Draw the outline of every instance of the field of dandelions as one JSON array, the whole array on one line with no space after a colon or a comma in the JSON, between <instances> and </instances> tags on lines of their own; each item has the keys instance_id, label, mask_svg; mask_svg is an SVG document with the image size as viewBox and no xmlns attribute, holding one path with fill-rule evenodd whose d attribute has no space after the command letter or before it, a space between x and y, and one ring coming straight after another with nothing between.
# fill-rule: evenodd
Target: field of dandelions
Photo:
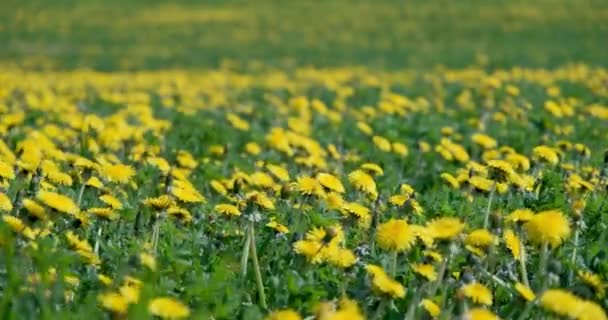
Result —
<instances>
[{"instance_id":1,"label":"field of dandelions","mask_svg":"<svg viewBox=\"0 0 608 320\"><path fill-rule=\"evenodd\" d=\"M606 6L591 0L572 6L565 1L543 2L476 3L475 24L468 4L415 2L406 21L388 0L372 4L344 1L318 3L319 9L301 3L262 1L256 5L208 2L205 7L107 1L104 5L88 0L73 7L60 1L41 11L36 3L23 2L14 13L1 3L0 39L6 46L0 50L0 315L2 319L181 319L355 320L360 319L560 319L603 320L608 306L608 73L603 38L608 31L600 22L608 18ZM307 21L315 12L335 17L312 25ZM108 26L101 17L123 17ZM486 38L471 31L484 24ZM159 28L140 39L138 35L151 26ZM185 41L198 32L200 42ZM432 29L433 20L447 29ZM560 31L559 45L551 34Z\"/></svg>"}]
</instances>

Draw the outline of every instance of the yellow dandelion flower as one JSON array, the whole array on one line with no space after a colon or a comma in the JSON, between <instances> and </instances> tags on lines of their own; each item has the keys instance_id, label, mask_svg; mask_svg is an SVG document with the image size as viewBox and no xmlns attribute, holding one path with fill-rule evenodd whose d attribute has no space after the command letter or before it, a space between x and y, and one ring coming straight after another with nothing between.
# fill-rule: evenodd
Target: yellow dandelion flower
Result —
<instances>
[{"instance_id":1,"label":"yellow dandelion flower","mask_svg":"<svg viewBox=\"0 0 608 320\"><path fill-rule=\"evenodd\" d=\"M270 175L263 172L253 172L249 177L252 185L253 185L265 188L270 188L275 185L275 181L273 179Z\"/></svg>"},{"instance_id":2,"label":"yellow dandelion flower","mask_svg":"<svg viewBox=\"0 0 608 320\"><path fill-rule=\"evenodd\" d=\"M330 316L327 320L364 320L365 318L360 309L356 301L346 298L342 298L339 303L339 307L337 311Z\"/></svg>"},{"instance_id":3,"label":"yellow dandelion flower","mask_svg":"<svg viewBox=\"0 0 608 320\"><path fill-rule=\"evenodd\" d=\"M582 300L580 304L580 308L577 310L577 314L569 316L572 318L575 318L581 320L604 320L608 319L608 318L604 310L600 305L593 301L586 300Z\"/></svg>"},{"instance_id":4,"label":"yellow dandelion flower","mask_svg":"<svg viewBox=\"0 0 608 320\"><path fill-rule=\"evenodd\" d=\"M369 208L366 207L358 203L354 202L347 202L342 206L341 210L343 214L349 214L356 217L359 222L359 225L363 227L368 227L371 222L371 216Z\"/></svg>"},{"instance_id":5,"label":"yellow dandelion flower","mask_svg":"<svg viewBox=\"0 0 608 320\"><path fill-rule=\"evenodd\" d=\"M512 180L512 178L515 174L513 168L509 162L502 160L491 160L487 162L489 177L499 182L508 182Z\"/></svg>"},{"instance_id":6,"label":"yellow dandelion flower","mask_svg":"<svg viewBox=\"0 0 608 320\"><path fill-rule=\"evenodd\" d=\"M410 229L406 221L401 219L392 219L379 225L377 230L376 239L379 247L385 250L392 251L402 252L410 249L415 241L415 234Z\"/></svg>"},{"instance_id":7,"label":"yellow dandelion flower","mask_svg":"<svg viewBox=\"0 0 608 320\"><path fill-rule=\"evenodd\" d=\"M362 170L355 170L348 175L348 180L355 188L364 192L371 196L374 200L377 196L378 192L377 194L376 184L372 176L366 173Z\"/></svg>"},{"instance_id":8,"label":"yellow dandelion flower","mask_svg":"<svg viewBox=\"0 0 608 320\"><path fill-rule=\"evenodd\" d=\"M497 186L495 181L479 176L473 176L468 179L468 183L478 191L481 192L491 192L492 188Z\"/></svg>"},{"instance_id":9,"label":"yellow dandelion flower","mask_svg":"<svg viewBox=\"0 0 608 320\"><path fill-rule=\"evenodd\" d=\"M394 280L384 272L382 268L376 265L369 264L365 267L372 280L372 284L375 290L381 293L386 294L393 298L403 298L405 295L405 288L398 282Z\"/></svg>"},{"instance_id":10,"label":"yellow dandelion flower","mask_svg":"<svg viewBox=\"0 0 608 320\"><path fill-rule=\"evenodd\" d=\"M120 164L106 164L101 166L100 171L101 175L110 182L114 182L124 184L129 183L131 179L135 174L134 168L128 165Z\"/></svg>"},{"instance_id":11,"label":"yellow dandelion flower","mask_svg":"<svg viewBox=\"0 0 608 320\"><path fill-rule=\"evenodd\" d=\"M216 180L212 180L210 183L211 188L221 195L227 195L228 191L226 187L220 182Z\"/></svg>"},{"instance_id":12,"label":"yellow dandelion flower","mask_svg":"<svg viewBox=\"0 0 608 320\"><path fill-rule=\"evenodd\" d=\"M166 195L162 195L158 197L153 197L144 199L143 204L156 210L159 211L167 209L175 204L175 202L170 196Z\"/></svg>"},{"instance_id":13,"label":"yellow dandelion flower","mask_svg":"<svg viewBox=\"0 0 608 320\"><path fill-rule=\"evenodd\" d=\"M38 192L37 197L38 200L47 206L57 211L67 213L73 215L79 214L80 210L73 200L63 195L54 192L42 190Z\"/></svg>"},{"instance_id":14,"label":"yellow dandelion flower","mask_svg":"<svg viewBox=\"0 0 608 320\"><path fill-rule=\"evenodd\" d=\"M24 199L23 202L23 207L27 210L30 215L36 218L42 220L46 220L48 217L45 208L33 200L31 199Z\"/></svg>"},{"instance_id":15,"label":"yellow dandelion flower","mask_svg":"<svg viewBox=\"0 0 608 320\"><path fill-rule=\"evenodd\" d=\"M528 237L532 243L540 245L547 244L554 248L560 245L570 234L571 230L567 218L558 210L549 210L535 214L529 221L524 224L524 229L526 230Z\"/></svg>"},{"instance_id":16,"label":"yellow dandelion flower","mask_svg":"<svg viewBox=\"0 0 608 320\"><path fill-rule=\"evenodd\" d=\"M363 171L364 170L369 173L372 174L379 176L385 175L384 174L384 172L382 168L378 165L374 163L365 163L360 166L360 167Z\"/></svg>"},{"instance_id":17,"label":"yellow dandelion flower","mask_svg":"<svg viewBox=\"0 0 608 320\"><path fill-rule=\"evenodd\" d=\"M0 177L9 180L13 180L15 177L14 171L12 166L5 162L1 160L0 161Z\"/></svg>"},{"instance_id":18,"label":"yellow dandelion flower","mask_svg":"<svg viewBox=\"0 0 608 320\"><path fill-rule=\"evenodd\" d=\"M270 221L270 222L266 224L266 227L268 227L280 233L286 234L289 233L289 228L286 226L273 220Z\"/></svg>"},{"instance_id":19,"label":"yellow dandelion flower","mask_svg":"<svg viewBox=\"0 0 608 320\"><path fill-rule=\"evenodd\" d=\"M430 234L434 239L443 240L449 240L459 235L463 230L465 225L458 218L450 217L444 217L435 219L428 223L427 223L426 227Z\"/></svg>"},{"instance_id":20,"label":"yellow dandelion flower","mask_svg":"<svg viewBox=\"0 0 608 320\"><path fill-rule=\"evenodd\" d=\"M546 146L538 146L534 148L533 147L533 151L534 159L538 160L554 165L558 163L559 161L559 156L556 150L550 147Z\"/></svg>"},{"instance_id":21,"label":"yellow dandelion flower","mask_svg":"<svg viewBox=\"0 0 608 320\"><path fill-rule=\"evenodd\" d=\"M500 318L489 310L482 308L474 308L467 311L463 318L463 319L468 320L499 320Z\"/></svg>"},{"instance_id":22,"label":"yellow dandelion flower","mask_svg":"<svg viewBox=\"0 0 608 320\"><path fill-rule=\"evenodd\" d=\"M188 223L192 221L192 216L190 212L186 209L181 207L176 206L172 206L168 209L167 210L167 214L170 216L175 218L179 220L183 223Z\"/></svg>"},{"instance_id":23,"label":"yellow dandelion flower","mask_svg":"<svg viewBox=\"0 0 608 320\"><path fill-rule=\"evenodd\" d=\"M159 169L163 174L168 174L171 170L171 166L167 160L161 157L150 157L146 159L146 163L147 163Z\"/></svg>"},{"instance_id":24,"label":"yellow dandelion flower","mask_svg":"<svg viewBox=\"0 0 608 320\"><path fill-rule=\"evenodd\" d=\"M490 306L493 302L492 292L484 285L477 282L473 282L465 285L460 289L463 295L471 299L473 302Z\"/></svg>"},{"instance_id":25,"label":"yellow dandelion flower","mask_svg":"<svg viewBox=\"0 0 608 320\"><path fill-rule=\"evenodd\" d=\"M314 263L319 263L323 261L322 250L324 248L324 244L318 241L308 240L300 240L295 242L293 246L294 251L297 253L305 256L309 262Z\"/></svg>"},{"instance_id":26,"label":"yellow dandelion flower","mask_svg":"<svg viewBox=\"0 0 608 320\"><path fill-rule=\"evenodd\" d=\"M8 196L4 193L0 191L0 210L7 212L8 212L12 211L13 207L12 203Z\"/></svg>"},{"instance_id":27,"label":"yellow dandelion flower","mask_svg":"<svg viewBox=\"0 0 608 320\"><path fill-rule=\"evenodd\" d=\"M189 169L195 169L198 164L198 163L190 153L184 150L179 150L181 151L178 151L176 159L179 166Z\"/></svg>"},{"instance_id":28,"label":"yellow dandelion flower","mask_svg":"<svg viewBox=\"0 0 608 320\"><path fill-rule=\"evenodd\" d=\"M104 188L104 184L103 183L99 178L95 177L92 177L87 180L86 185L89 186L102 190Z\"/></svg>"},{"instance_id":29,"label":"yellow dandelion flower","mask_svg":"<svg viewBox=\"0 0 608 320\"><path fill-rule=\"evenodd\" d=\"M520 154L514 153L509 153L505 158L505 160L511 164L514 169L517 169L523 171L528 171L530 168L530 160L525 156Z\"/></svg>"},{"instance_id":30,"label":"yellow dandelion flower","mask_svg":"<svg viewBox=\"0 0 608 320\"><path fill-rule=\"evenodd\" d=\"M497 147L497 141L491 137L485 134L481 133L476 133L471 136L471 139L474 143L479 145L485 149L492 149Z\"/></svg>"},{"instance_id":31,"label":"yellow dandelion flower","mask_svg":"<svg viewBox=\"0 0 608 320\"><path fill-rule=\"evenodd\" d=\"M570 292L560 289L549 289L542 293L540 300L540 305L545 309L559 315L567 317L577 313L580 309L582 305L582 300Z\"/></svg>"},{"instance_id":32,"label":"yellow dandelion flower","mask_svg":"<svg viewBox=\"0 0 608 320\"><path fill-rule=\"evenodd\" d=\"M414 272L422 276L428 280L429 281L435 281L437 278L437 272L435 271L435 267L431 264L412 264L411 267Z\"/></svg>"},{"instance_id":33,"label":"yellow dandelion flower","mask_svg":"<svg viewBox=\"0 0 608 320\"><path fill-rule=\"evenodd\" d=\"M285 167L277 165L269 164L267 164L266 167L271 174L281 181L286 182L290 180L289 172L288 171Z\"/></svg>"},{"instance_id":34,"label":"yellow dandelion flower","mask_svg":"<svg viewBox=\"0 0 608 320\"><path fill-rule=\"evenodd\" d=\"M299 192L304 195L315 195L319 196L324 194L322 187L319 182L315 179L311 177L298 177L294 185L295 189Z\"/></svg>"},{"instance_id":35,"label":"yellow dandelion flower","mask_svg":"<svg viewBox=\"0 0 608 320\"><path fill-rule=\"evenodd\" d=\"M122 297L129 303L137 303L139 300L140 290L140 286L137 286L125 284L119 288L119 291Z\"/></svg>"},{"instance_id":36,"label":"yellow dandelion flower","mask_svg":"<svg viewBox=\"0 0 608 320\"><path fill-rule=\"evenodd\" d=\"M259 144L258 144L255 142L250 142L245 145L245 151L250 154L256 156L254 155L259 155L262 151L262 149Z\"/></svg>"},{"instance_id":37,"label":"yellow dandelion flower","mask_svg":"<svg viewBox=\"0 0 608 320\"><path fill-rule=\"evenodd\" d=\"M140 253L139 257L140 259L141 264L145 266L151 270L154 271L156 270L156 261L153 255L146 253Z\"/></svg>"},{"instance_id":38,"label":"yellow dandelion flower","mask_svg":"<svg viewBox=\"0 0 608 320\"><path fill-rule=\"evenodd\" d=\"M514 286L517 292L526 300L530 302L535 301L536 297L535 293L529 287L524 284L517 282Z\"/></svg>"},{"instance_id":39,"label":"yellow dandelion flower","mask_svg":"<svg viewBox=\"0 0 608 320\"><path fill-rule=\"evenodd\" d=\"M593 289L599 298L603 298L605 295L605 290L607 286L598 275L588 271L578 271L578 275L579 277L582 281Z\"/></svg>"},{"instance_id":40,"label":"yellow dandelion flower","mask_svg":"<svg viewBox=\"0 0 608 320\"><path fill-rule=\"evenodd\" d=\"M197 203L204 202L205 198L196 190L192 187L184 185L182 186L172 186L170 189L171 194L179 200L183 202L193 203Z\"/></svg>"},{"instance_id":41,"label":"yellow dandelion flower","mask_svg":"<svg viewBox=\"0 0 608 320\"><path fill-rule=\"evenodd\" d=\"M111 278L103 274L99 274L98 276L98 280L103 284L106 286L110 286L113 282Z\"/></svg>"},{"instance_id":42,"label":"yellow dandelion flower","mask_svg":"<svg viewBox=\"0 0 608 320\"><path fill-rule=\"evenodd\" d=\"M440 316L441 314L441 310L439 306L433 301L429 299L422 299L421 303L420 303L425 310L431 317L436 318Z\"/></svg>"},{"instance_id":43,"label":"yellow dandelion flower","mask_svg":"<svg viewBox=\"0 0 608 320\"><path fill-rule=\"evenodd\" d=\"M361 121L360 121L358 122L357 123L357 128L366 135L371 136L373 133L373 129L367 124Z\"/></svg>"},{"instance_id":44,"label":"yellow dandelion flower","mask_svg":"<svg viewBox=\"0 0 608 320\"><path fill-rule=\"evenodd\" d=\"M213 211L230 216L239 216L242 214L241 213L238 207L234 205L230 204L216 204Z\"/></svg>"},{"instance_id":45,"label":"yellow dandelion flower","mask_svg":"<svg viewBox=\"0 0 608 320\"><path fill-rule=\"evenodd\" d=\"M266 320L301 320L302 318L296 311L289 309L285 309L287 310L280 310L272 312L271 314L266 317Z\"/></svg>"},{"instance_id":46,"label":"yellow dandelion flower","mask_svg":"<svg viewBox=\"0 0 608 320\"><path fill-rule=\"evenodd\" d=\"M535 213L531 210L526 208L522 209L517 209L511 212L505 219L508 222L515 223L522 222L526 222L533 218L534 214Z\"/></svg>"},{"instance_id":47,"label":"yellow dandelion flower","mask_svg":"<svg viewBox=\"0 0 608 320\"><path fill-rule=\"evenodd\" d=\"M71 176L63 172L59 171L51 171L49 172L45 172L45 174L44 175L46 179L52 183L61 185L66 186L71 186L73 183Z\"/></svg>"},{"instance_id":48,"label":"yellow dandelion flower","mask_svg":"<svg viewBox=\"0 0 608 320\"><path fill-rule=\"evenodd\" d=\"M333 192L329 192L324 199L329 209L336 210L341 209L344 205L345 202L341 194Z\"/></svg>"},{"instance_id":49,"label":"yellow dandelion flower","mask_svg":"<svg viewBox=\"0 0 608 320\"><path fill-rule=\"evenodd\" d=\"M106 194L99 197L100 200L107 205L116 210L120 210L124 207L123 206L120 200L110 194Z\"/></svg>"},{"instance_id":50,"label":"yellow dandelion flower","mask_svg":"<svg viewBox=\"0 0 608 320\"><path fill-rule=\"evenodd\" d=\"M356 263L356 258L355 254L351 250L335 246L336 245L331 245L326 248L328 249L325 254L327 262L332 265L339 268L348 268L352 266Z\"/></svg>"},{"instance_id":51,"label":"yellow dandelion flower","mask_svg":"<svg viewBox=\"0 0 608 320\"><path fill-rule=\"evenodd\" d=\"M126 313L128 308L129 304L124 298L123 296L118 293L106 293L98 296L98 300L102 307L112 312L122 314Z\"/></svg>"},{"instance_id":52,"label":"yellow dandelion flower","mask_svg":"<svg viewBox=\"0 0 608 320\"><path fill-rule=\"evenodd\" d=\"M226 116L227 121L235 128L242 131L248 131L250 127L249 123L237 115L233 113L228 113Z\"/></svg>"},{"instance_id":53,"label":"yellow dandelion flower","mask_svg":"<svg viewBox=\"0 0 608 320\"><path fill-rule=\"evenodd\" d=\"M372 141L377 148L381 151L386 152L390 152L392 147L390 141L383 137L379 136L373 136L372 139Z\"/></svg>"},{"instance_id":54,"label":"yellow dandelion flower","mask_svg":"<svg viewBox=\"0 0 608 320\"><path fill-rule=\"evenodd\" d=\"M93 208L89 208L86 213L92 214L100 218L106 219L109 220L113 220L117 218L118 216L114 211L112 208L106 208L97 207Z\"/></svg>"},{"instance_id":55,"label":"yellow dandelion flower","mask_svg":"<svg viewBox=\"0 0 608 320\"><path fill-rule=\"evenodd\" d=\"M188 307L179 301L172 298L166 297L161 297L153 299L148 306L148 311L153 315L162 318L175 319L188 317L190 315L190 311Z\"/></svg>"},{"instance_id":56,"label":"yellow dandelion flower","mask_svg":"<svg viewBox=\"0 0 608 320\"><path fill-rule=\"evenodd\" d=\"M344 187L339 179L333 175L326 173L318 173L317 178L318 182L324 187L332 191L340 193L344 193L345 191Z\"/></svg>"},{"instance_id":57,"label":"yellow dandelion flower","mask_svg":"<svg viewBox=\"0 0 608 320\"><path fill-rule=\"evenodd\" d=\"M470 232L465 238L465 244L477 247L488 247L496 242L496 238L491 232L486 229L478 229Z\"/></svg>"},{"instance_id":58,"label":"yellow dandelion flower","mask_svg":"<svg viewBox=\"0 0 608 320\"><path fill-rule=\"evenodd\" d=\"M252 192L245 195L245 197L249 200L256 204L260 207L267 210L274 210L275 208L274 202L272 200L265 192L255 191Z\"/></svg>"},{"instance_id":59,"label":"yellow dandelion flower","mask_svg":"<svg viewBox=\"0 0 608 320\"><path fill-rule=\"evenodd\" d=\"M459 189L460 187L460 183L455 177L448 173L443 172L440 176L443 180L449 184L453 189Z\"/></svg>"},{"instance_id":60,"label":"yellow dandelion flower","mask_svg":"<svg viewBox=\"0 0 608 320\"><path fill-rule=\"evenodd\" d=\"M396 154L403 157L406 157L409 153L408 147L404 144L399 142L393 142L392 145L392 151Z\"/></svg>"},{"instance_id":61,"label":"yellow dandelion flower","mask_svg":"<svg viewBox=\"0 0 608 320\"><path fill-rule=\"evenodd\" d=\"M410 195L405 194L402 194L398 195L394 195L390 197L389 198L389 203L396 206L402 206L410 199Z\"/></svg>"},{"instance_id":62,"label":"yellow dandelion flower","mask_svg":"<svg viewBox=\"0 0 608 320\"><path fill-rule=\"evenodd\" d=\"M424 226L418 225L410 225L411 230L415 235L424 245L428 247L432 247L433 245L433 240L434 242L433 236L428 228Z\"/></svg>"},{"instance_id":63,"label":"yellow dandelion flower","mask_svg":"<svg viewBox=\"0 0 608 320\"><path fill-rule=\"evenodd\" d=\"M503 236L506 247L509 249L514 259L519 261L521 253L520 240L519 238L512 229L506 229Z\"/></svg>"}]
</instances>

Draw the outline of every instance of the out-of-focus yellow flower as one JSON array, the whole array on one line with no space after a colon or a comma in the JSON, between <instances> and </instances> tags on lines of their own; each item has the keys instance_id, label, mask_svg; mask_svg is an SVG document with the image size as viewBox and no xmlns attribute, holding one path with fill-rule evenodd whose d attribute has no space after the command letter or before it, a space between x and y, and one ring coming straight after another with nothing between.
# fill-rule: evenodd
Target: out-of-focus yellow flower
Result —
<instances>
[{"instance_id":1,"label":"out-of-focus yellow flower","mask_svg":"<svg viewBox=\"0 0 608 320\"><path fill-rule=\"evenodd\" d=\"M159 297L151 300L148 306L148 310L152 315L157 316L161 318L172 319L186 318L190 315L190 311L188 307L182 303L175 299L167 297Z\"/></svg>"},{"instance_id":2,"label":"out-of-focus yellow flower","mask_svg":"<svg viewBox=\"0 0 608 320\"><path fill-rule=\"evenodd\" d=\"M492 293L487 287L482 284L475 282L465 285L460 289L463 295L469 298L474 302L490 306L493 302Z\"/></svg>"},{"instance_id":3,"label":"out-of-focus yellow flower","mask_svg":"<svg viewBox=\"0 0 608 320\"><path fill-rule=\"evenodd\" d=\"M406 221L401 219L392 219L379 225L377 231L376 238L379 247L385 250L392 251L402 252L410 249L414 243L415 239L415 234L410 229Z\"/></svg>"},{"instance_id":4,"label":"out-of-focus yellow flower","mask_svg":"<svg viewBox=\"0 0 608 320\"><path fill-rule=\"evenodd\" d=\"M528 237L532 243L540 245L547 244L554 248L560 245L570 234L571 229L567 218L558 210L549 210L535 214L529 221L524 224L524 229L526 230Z\"/></svg>"},{"instance_id":5,"label":"out-of-focus yellow flower","mask_svg":"<svg viewBox=\"0 0 608 320\"><path fill-rule=\"evenodd\" d=\"M463 230L465 225L458 218L448 217L444 217L435 219L427 223L426 227L431 235L434 239L443 240L449 240L459 235Z\"/></svg>"},{"instance_id":6,"label":"out-of-focus yellow flower","mask_svg":"<svg viewBox=\"0 0 608 320\"><path fill-rule=\"evenodd\" d=\"M405 295L405 288L399 283L387 275L381 267L371 264L369 264L365 267L372 280L372 282L374 289L381 293L385 294L393 298L403 298Z\"/></svg>"}]
</instances>

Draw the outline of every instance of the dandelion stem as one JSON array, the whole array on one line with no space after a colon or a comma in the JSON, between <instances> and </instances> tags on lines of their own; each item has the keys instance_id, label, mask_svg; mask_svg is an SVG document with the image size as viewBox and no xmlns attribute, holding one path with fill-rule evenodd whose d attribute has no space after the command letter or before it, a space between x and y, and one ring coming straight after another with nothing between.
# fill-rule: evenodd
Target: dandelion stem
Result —
<instances>
[{"instance_id":1,"label":"dandelion stem","mask_svg":"<svg viewBox=\"0 0 608 320\"><path fill-rule=\"evenodd\" d=\"M395 277L397 268L397 263L398 253L397 251L393 251L392 253L391 262L391 270L390 268L391 276L394 277Z\"/></svg>"},{"instance_id":2,"label":"dandelion stem","mask_svg":"<svg viewBox=\"0 0 608 320\"><path fill-rule=\"evenodd\" d=\"M431 289L429 297L430 296L431 297L435 296L436 292L439 287L443 282L443 279L445 275L448 263L449 263L450 257L451 254L444 258L440 267L437 279Z\"/></svg>"},{"instance_id":3,"label":"dandelion stem","mask_svg":"<svg viewBox=\"0 0 608 320\"><path fill-rule=\"evenodd\" d=\"M264 289L260 267L257 255L257 252L255 240L254 225L254 221L252 220L249 227L250 239L250 252L253 263L254 270L255 272L256 282L258 289L260 304L263 309L267 309L266 297Z\"/></svg>"},{"instance_id":4,"label":"dandelion stem","mask_svg":"<svg viewBox=\"0 0 608 320\"><path fill-rule=\"evenodd\" d=\"M526 303L526 306L518 318L518 320L522 320L529 319L528 315L534 304L533 302L530 302Z\"/></svg>"},{"instance_id":5,"label":"dandelion stem","mask_svg":"<svg viewBox=\"0 0 608 320\"><path fill-rule=\"evenodd\" d=\"M580 227L581 221L580 223L580 218L576 221L575 225L574 236L574 247L571 256L570 260L570 264L571 264L568 276L568 285L571 285L573 280L574 272L576 261L577 251L579 243Z\"/></svg>"},{"instance_id":6,"label":"dandelion stem","mask_svg":"<svg viewBox=\"0 0 608 320\"><path fill-rule=\"evenodd\" d=\"M539 264L539 271L538 273L540 281L540 289L543 290L545 289L546 277L548 254L548 242L547 244L546 242L542 244L541 253Z\"/></svg>"},{"instance_id":7,"label":"dandelion stem","mask_svg":"<svg viewBox=\"0 0 608 320\"><path fill-rule=\"evenodd\" d=\"M492 188L491 188L489 196L488 203L484 218L484 223L483 225L484 229L488 227L489 222L489 218L491 210L492 203L494 195L496 188L496 182L493 182Z\"/></svg>"},{"instance_id":8,"label":"dandelion stem","mask_svg":"<svg viewBox=\"0 0 608 320\"><path fill-rule=\"evenodd\" d=\"M375 320L377 319L381 319L383 317L386 306L388 300L383 298L379 304L372 318L370 318Z\"/></svg>"},{"instance_id":9,"label":"dandelion stem","mask_svg":"<svg viewBox=\"0 0 608 320\"><path fill-rule=\"evenodd\" d=\"M245 277L247 273L247 269L249 256L251 237L250 236L249 228L247 225L246 230L246 237L242 252L241 261L241 273L243 277Z\"/></svg>"},{"instance_id":10,"label":"dandelion stem","mask_svg":"<svg viewBox=\"0 0 608 320\"><path fill-rule=\"evenodd\" d=\"M160 224L162 215L161 211L156 217L154 221L152 239L153 252L156 256L159 239L160 229Z\"/></svg>"},{"instance_id":11,"label":"dandelion stem","mask_svg":"<svg viewBox=\"0 0 608 320\"><path fill-rule=\"evenodd\" d=\"M519 256L519 261L522 280L522 281L527 287L531 287L530 286L527 273L526 260L526 251L525 246L522 240L520 238L519 240L519 245L520 249Z\"/></svg>"},{"instance_id":12,"label":"dandelion stem","mask_svg":"<svg viewBox=\"0 0 608 320\"><path fill-rule=\"evenodd\" d=\"M94 248L94 253L97 255L99 251L99 245L102 233L103 226L102 228L101 224L98 229L97 236Z\"/></svg>"},{"instance_id":13,"label":"dandelion stem","mask_svg":"<svg viewBox=\"0 0 608 320\"><path fill-rule=\"evenodd\" d=\"M404 320L410 320L414 319L416 312L416 308L419 302L420 296L420 291L416 291L416 292L409 305L406 314L404 318Z\"/></svg>"},{"instance_id":14,"label":"dandelion stem","mask_svg":"<svg viewBox=\"0 0 608 320\"><path fill-rule=\"evenodd\" d=\"M77 206L80 207L82 200L85 188L86 188L86 182L83 182L83 183L80 188L77 199Z\"/></svg>"}]
</instances>

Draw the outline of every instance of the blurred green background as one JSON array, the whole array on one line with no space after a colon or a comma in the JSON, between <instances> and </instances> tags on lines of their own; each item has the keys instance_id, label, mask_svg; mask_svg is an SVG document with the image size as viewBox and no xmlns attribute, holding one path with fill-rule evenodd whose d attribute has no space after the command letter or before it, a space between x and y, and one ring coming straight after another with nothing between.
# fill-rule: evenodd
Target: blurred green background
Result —
<instances>
[{"instance_id":1,"label":"blurred green background","mask_svg":"<svg viewBox=\"0 0 608 320\"><path fill-rule=\"evenodd\" d=\"M277 0L233 1L56 0L52 1L4 0L0 2L0 65L17 65L30 69L71 69L84 67L101 70L113 70L217 67L227 60L237 64L291 65L338 66L363 65L381 68L409 67L426 68L440 64L452 67L462 67L476 62L487 63L489 67L507 67L511 66L550 67L571 62L580 62L603 66L608 65L608 0L539 0L535 1L451 0L427 1L418 0L400 1L387 0L369 1L345 0L315 1L281 1Z\"/></svg>"}]
</instances>

